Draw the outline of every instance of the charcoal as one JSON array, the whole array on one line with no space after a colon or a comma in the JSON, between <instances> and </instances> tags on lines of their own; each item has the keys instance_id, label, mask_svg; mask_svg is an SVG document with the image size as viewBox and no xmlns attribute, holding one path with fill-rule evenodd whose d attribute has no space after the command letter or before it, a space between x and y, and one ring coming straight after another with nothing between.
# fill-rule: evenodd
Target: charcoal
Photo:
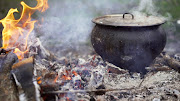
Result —
<instances>
[{"instance_id":1,"label":"charcoal","mask_svg":"<svg viewBox=\"0 0 180 101\"><path fill-rule=\"evenodd\" d=\"M54 72L51 72L47 74L43 77L43 80L41 84L40 83L41 89L41 90L45 92L48 91L52 91L59 90L59 85L54 81L57 76L58 75Z\"/></svg>"},{"instance_id":2,"label":"charcoal","mask_svg":"<svg viewBox=\"0 0 180 101\"><path fill-rule=\"evenodd\" d=\"M91 95L90 101L96 101L94 97L92 96Z\"/></svg>"},{"instance_id":3,"label":"charcoal","mask_svg":"<svg viewBox=\"0 0 180 101\"><path fill-rule=\"evenodd\" d=\"M37 38L32 44L29 50L29 53L27 57L35 56L35 58L40 60L41 59L45 59L49 61L55 61L59 60L54 54L49 51L45 49L40 40Z\"/></svg>"},{"instance_id":4,"label":"charcoal","mask_svg":"<svg viewBox=\"0 0 180 101\"><path fill-rule=\"evenodd\" d=\"M14 82L13 78L12 78L10 73L12 65L18 60L16 55L13 53L12 52L8 53L9 54L2 56L1 54L0 62L1 60L0 71L0 93L1 91L0 96L0 100L3 101L19 101L18 96L18 92L16 88L15 82Z\"/></svg>"},{"instance_id":5,"label":"charcoal","mask_svg":"<svg viewBox=\"0 0 180 101\"><path fill-rule=\"evenodd\" d=\"M94 93L97 95L104 95L105 93L105 91L99 91ZM103 85L101 85L95 89L106 89L105 85L101 84Z\"/></svg>"},{"instance_id":6,"label":"charcoal","mask_svg":"<svg viewBox=\"0 0 180 101\"><path fill-rule=\"evenodd\" d=\"M23 101L25 99L28 101L40 101L40 95L38 86L36 80L35 81L34 76L36 72L34 69L33 57L30 57L30 58L23 60L13 65L13 67L12 74L16 82L16 84L18 87L19 97L20 101Z\"/></svg>"},{"instance_id":7,"label":"charcoal","mask_svg":"<svg viewBox=\"0 0 180 101\"><path fill-rule=\"evenodd\" d=\"M115 96L110 95L109 99L111 100L109 101L115 101L117 100L113 97Z\"/></svg>"},{"instance_id":8,"label":"charcoal","mask_svg":"<svg viewBox=\"0 0 180 101\"><path fill-rule=\"evenodd\" d=\"M119 68L119 67L116 66L110 63L108 63L108 67L109 73L122 74L123 74L127 73L128 72L124 70Z\"/></svg>"},{"instance_id":9,"label":"charcoal","mask_svg":"<svg viewBox=\"0 0 180 101\"><path fill-rule=\"evenodd\" d=\"M1 48L0 49L0 54L6 54L6 50Z\"/></svg>"},{"instance_id":10,"label":"charcoal","mask_svg":"<svg viewBox=\"0 0 180 101\"><path fill-rule=\"evenodd\" d=\"M42 92L54 91L59 90L59 86L58 83L57 83L54 81L57 76L58 75L54 72L49 72L48 74L44 74L46 75L44 76L41 84L40 83L41 90ZM41 95L44 99L44 101L55 101L55 95L53 94L43 94L43 93Z\"/></svg>"},{"instance_id":11,"label":"charcoal","mask_svg":"<svg viewBox=\"0 0 180 101\"><path fill-rule=\"evenodd\" d=\"M1 68L0 69L1 69L0 72L5 73L9 73L11 69L13 64L17 62L18 62L18 58L17 57L14 53L11 52L8 54L4 56L6 57L2 58ZM1 56L2 56L2 55L1 54Z\"/></svg>"}]
</instances>

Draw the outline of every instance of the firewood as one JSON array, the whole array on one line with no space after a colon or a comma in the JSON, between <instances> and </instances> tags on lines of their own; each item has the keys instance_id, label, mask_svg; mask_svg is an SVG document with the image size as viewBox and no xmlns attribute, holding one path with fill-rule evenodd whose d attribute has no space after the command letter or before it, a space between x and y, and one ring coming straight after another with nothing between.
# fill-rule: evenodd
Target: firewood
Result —
<instances>
[{"instance_id":1,"label":"firewood","mask_svg":"<svg viewBox=\"0 0 180 101\"><path fill-rule=\"evenodd\" d=\"M175 70L179 72L180 74L180 62L175 59L170 57L170 56L166 54L166 55L163 56L163 57L169 66L170 67Z\"/></svg>"},{"instance_id":2,"label":"firewood","mask_svg":"<svg viewBox=\"0 0 180 101\"><path fill-rule=\"evenodd\" d=\"M17 63L12 66L13 70L12 69L12 74L16 82L17 87L18 85L19 99L22 100L23 98L23 97L28 101L40 101L40 97L39 86L37 83L36 79L34 77L36 74L36 72L34 68L34 61L33 57L32 57L25 59Z\"/></svg>"},{"instance_id":3,"label":"firewood","mask_svg":"<svg viewBox=\"0 0 180 101\"><path fill-rule=\"evenodd\" d=\"M18 92L16 88L14 80L12 78L10 73L12 65L18 60L16 55L13 53L11 52L6 55L1 55L0 58L1 63L0 68L1 69L0 72L0 93L1 91L0 96L0 100L3 101L19 101L18 96Z\"/></svg>"},{"instance_id":4,"label":"firewood","mask_svg":"<svg viewBox=\"0 0 180 101\"><path fill-rule=\"evenodd\" d=\"M53 53L49 51L44 47L38 37L36 40L37 41L34 41L31 47L30 46L28 57L35 56L36 59L45 59L49 61L58 61L62 59L60 59L53 54Z\"/></svg>"}]
</instances>

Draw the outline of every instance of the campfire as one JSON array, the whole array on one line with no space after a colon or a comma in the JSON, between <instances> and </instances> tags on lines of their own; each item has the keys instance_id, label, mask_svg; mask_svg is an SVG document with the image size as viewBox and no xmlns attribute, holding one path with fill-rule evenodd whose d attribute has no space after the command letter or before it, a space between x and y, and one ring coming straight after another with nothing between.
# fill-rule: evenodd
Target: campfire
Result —
<instances>
[{"instance_id":1,"label":"campfire","mask_svg":"<svg viewBox=\"0 0 180 101\"><path fill-rule=\"evenodd\" d=\"M23 2L21 2L21 4L23 8L21 15L21 17L17 20L15 19L14 14L15 13L19 11L16 9L10 9L6 17L0 21L3 24L4 28L2 33L3 37L3 44L2 49L11 49L15 50L13 51L17 56L19 60L22 60L24 58L24 54L28 52L28 40L29 34L33 31L34 27L34 24L38 21L32 19L31 17L34 12L38 10L41 12L44 12L48 7L47 0L37 0L37 6L35 7L30 7Z\"/></svg>"},{"instance_id":2,"label":"campfire","mask_svg":"<svg viewBox=\"0 0 180 101\"><path fill-rule=\"evenodd\" d=\"M33 36L34 31L34 26L38 21L30 17L37 11L41 12L45 12L49 8L48 4L48 0L37 0L37 4L35 7L31 7L26 4L22 1L21 4L23 8L22 10L21 17L15 20L14 13L18 13L18 9L10 9L7 15L4 19L0 20L4 28L2 32L2 40L3 45L0 50L0 92L1 90L0 99L3 101L96 101L100 101L139 100L166 100L170 99L172 100L176 100L180 99L180 78L179 80L180 65L179 54L175 54L174 57L168 55L167 53L163 52L151 63L151 65L145 68L148 72L146 74L134 73L130 73L128 69L122 69L104 60L97 54L93 51L88 55L84 57L80 55L72 54L66 57L57 57L49 51L44 48L40 40Z\"/></svg>"}]
</instances>

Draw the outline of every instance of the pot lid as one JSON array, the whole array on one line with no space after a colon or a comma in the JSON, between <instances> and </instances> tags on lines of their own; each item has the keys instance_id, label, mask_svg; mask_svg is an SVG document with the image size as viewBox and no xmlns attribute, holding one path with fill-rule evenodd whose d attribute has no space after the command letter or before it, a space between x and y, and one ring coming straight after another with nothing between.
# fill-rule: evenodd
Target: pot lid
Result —
<instances>
[{"instance_id":1,"label":"pot lid","mask_svg":"<svg viewBox=\"0 0 180 101\"><path fill-rule=\"evenodd\" d=\"M159 25L165 23L165 20L162 18L154 16L141 16L143 15L139 16L140 15L136 16L133 16L135 15L129 13L125 13L123 14L119 14L107 15L96 18L92 20L94 23L103 25L116 26L130 26L134 27L138 26L136 27L150 26Z\"/></svg>"}]
</instances>

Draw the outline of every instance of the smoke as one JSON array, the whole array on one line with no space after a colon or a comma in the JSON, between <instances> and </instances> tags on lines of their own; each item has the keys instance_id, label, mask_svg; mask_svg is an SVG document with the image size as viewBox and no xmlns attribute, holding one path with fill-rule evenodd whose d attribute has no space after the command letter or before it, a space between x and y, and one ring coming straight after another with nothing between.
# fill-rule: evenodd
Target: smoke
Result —
<instances>
[{"instance_id":1,"label":"smoke","mask_svg":"<svg viewBox=\"0 0 180 101\"><path fill-rule=\"evenodd\" d=\"M159 14L159 8L154 4L158 1L154 0L49 0L49 8L45 14L44 14L40 16L44 18L44 22L42 25L40 29L38 29L38 35L44 46L49 50L55 53L60 56L64 55L65 52L65 54L70 51L75 51L81 54L84 54L84 52L89 52L90 39L90 35L94 25L91 21L93 18L104 15L109 14L121 13L130 12L134 14L134 16L148 15L152 15L160 17L168 21L171 19L170 13L169 16L165 17Z\"/></svg>"},{"instance_id":2,"label":"smoke","mask_svg":"<svg viewBox=\"0 0 180 101\"><path fill-rule=\"evenodd\" d=\"M167 13L165 15L161 15L160 12L160 6L159 6L155 4L159 1L160 2L164 0L140 0L139 4L138 6L133 8L131 11L136 17L138 16L142 16L142 15L146 16L150 16L151 15L156 16L164 20L166 20L166 22L165 26L163 26L165 31L167 35L167 41L166 46L164 50L166 52L169 54L172 54L180 52L180 50L179 43L180 43L177 33L179 33L177 28L178 28L178 24L174 21L172 20L174 20L172 16L169 12L165 12ZM171 9L171 7L168 8Z\"/></svg>"},{"instance_id":3,"label":"smoke","mask_svg":"<svg viewBox=\"0 0 180 101\"><path fill-rule=\"evenodd\" d=\"M151 15L158 15L158 14L157 11L158 13L158 8L154 6L156 5L154 4L153 0L141 0L138 7L135 9L137 9L136 12L144 12Z\"/></svg>"},{"instance_id":4,"label":"smoke","mask_svg":"<svg viewBox=\"0 0 180 101\"><path fill-rule=\"evenodd\" d=\"M90 34L94 25L91 21L95 17L104 15L109 14L118 13L122 13L130 11L131 7L135 7L137 3L137 0L122 0L121 2L118 0L49 0L49 4L50 8L47 10L46 14L43 15L44 19L44 22L39 32L42 33L39 35L40 39L45 47L51 51L52 51L60 56L65 51L69 50L69 49L78 51L79 53L81 50L85 51L89 51L87 47L83 47L88 45L85 44L90 44Z\"/></svg>"},{"instance_id":5,"label":"smoke","mask_svg":"<svg viewBox=\"0 0 180 101\"><path fill-rule=\"evenodd\" d=\"M167 16L164 16L159 13L159 9L160 9L156 4L156 2L160 1L158 0L140 0L139 5L138 6L133 8L131 11L135 16L140 16L138 17L145 16L152 16L150 15L155 16L156 16L162 19L163 20L169 21L173 18L172 17L168 12L166 15Z\"/></svg>"}]
</instances>

